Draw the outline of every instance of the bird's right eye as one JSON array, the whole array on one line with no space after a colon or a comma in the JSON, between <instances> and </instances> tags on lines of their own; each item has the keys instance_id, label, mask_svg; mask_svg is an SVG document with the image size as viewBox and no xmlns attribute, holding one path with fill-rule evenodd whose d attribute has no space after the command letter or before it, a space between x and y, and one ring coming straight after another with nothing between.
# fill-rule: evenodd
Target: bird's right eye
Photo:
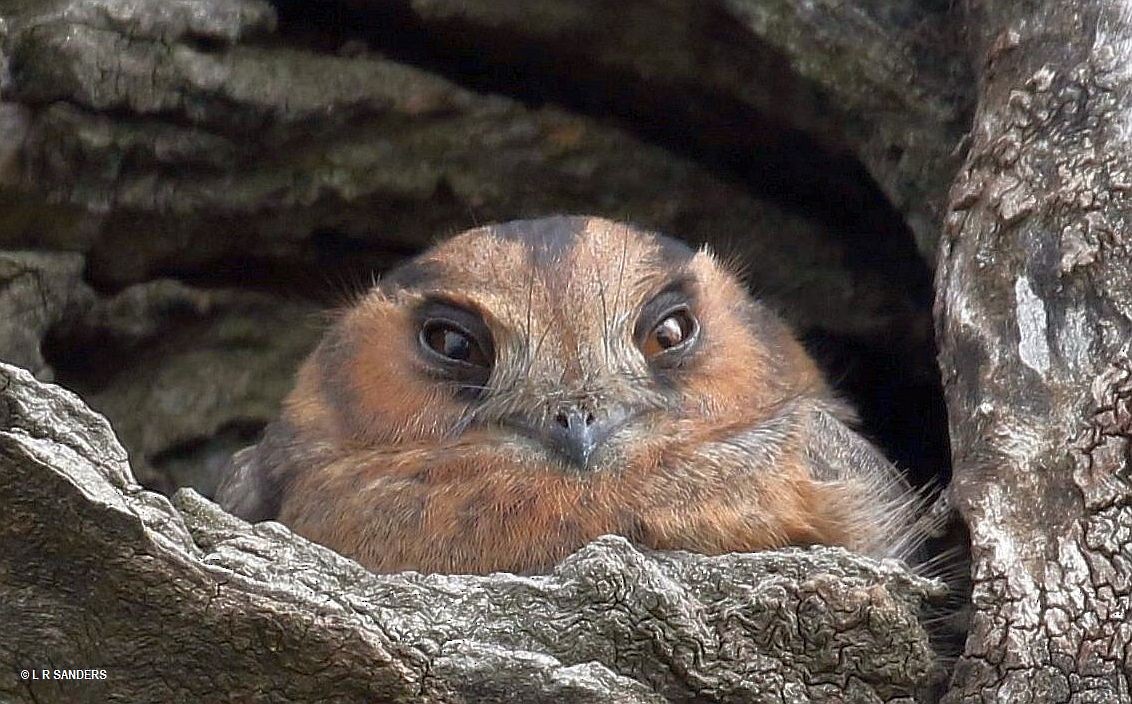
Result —
<instances>
[{"instance_id":1,"label":"bird's right eye","mask_svg":"<svg viewBox=\"0 0 1132 704\"><path fill-rule=\"evenodd\" d=\"M424 357L430 364L434 373L443 378L471 387L483 387L491 375L495 359L494 341L491 331L483 317L478 311L442 300L427 301L418 311L419 331L419 343Z\"/></svg>"},{"instance_id":2,"label":"bird's right eye","mask_svg":"<svg viewBox=\"0 0 1132 704\"><path fill-rule=\"evenodd\" d=\"M421 334L422 344L432 352L452 362L479 367L490 367L490 362L486 352L472 334L450 321L438 320L429 320L424 324Z\"/></svg>"}]
</instances>

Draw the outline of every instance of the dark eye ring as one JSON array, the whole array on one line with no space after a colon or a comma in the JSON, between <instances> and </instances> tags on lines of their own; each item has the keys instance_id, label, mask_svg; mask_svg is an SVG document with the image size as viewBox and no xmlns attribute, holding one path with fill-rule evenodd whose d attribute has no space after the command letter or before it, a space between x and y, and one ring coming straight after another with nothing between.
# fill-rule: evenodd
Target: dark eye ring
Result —
<instances>
[{"instance_id":1,"label":"dark eye ring","mask_svg":"<svg viewBox=\"0 0 1132 704\"><path fill-rule=\"evenodd\" d=\"M654 361L670 355L677 355L689 349L698 337L699 323L686 305L680 305L669 309L659 316L640 342L640 348L647 359Z\"/></svg>"},{"instance_id":2,"label":"dark eye ring","mask_svg":"<svg viewBox=\"0 0 1132 704\"><path fill-rule=\"evenodd\" d=\"M441 358L444 362L483 369L490 368L492 361L488 352L477 336L453 321L439 318L433 318L425 321L421 326L420 335L421 344L428 352Z\"/></svg>"}]
</instances>

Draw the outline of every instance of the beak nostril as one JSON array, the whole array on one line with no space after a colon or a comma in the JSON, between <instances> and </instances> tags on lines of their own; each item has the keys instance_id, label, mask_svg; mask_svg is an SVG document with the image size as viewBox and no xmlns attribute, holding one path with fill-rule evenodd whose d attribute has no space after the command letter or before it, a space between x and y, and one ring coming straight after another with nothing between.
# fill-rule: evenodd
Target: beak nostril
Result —
<instances>
[{"instance_id":1,"label":"beak nostril","mask_svg":"<svg viewBox=\"0 0 1132 704\"><path fill-rule=\"evenodd\" d=\"M599 407L596 412L581 404L567 403L543 409L536 420L514 415L504 422L528 437L544 444L547 448L556 452L568 463L580 469L593 468L593 458L603 456L602 445L623 426L630 415L625 409L617 406Z\"/></svg>"},{"instance_id":2,"label":"beak nostril","mask_svg":"<svg viewBox=\"0 0 1132 704\"><path fill-rule=\"evenodd\" d=\"M563 428L568 430L575 429L588 429L596 424L596 417L591 411L574 408L570 408L556 413L554 417L555 422Z\"/></svg>"}]
</instances>

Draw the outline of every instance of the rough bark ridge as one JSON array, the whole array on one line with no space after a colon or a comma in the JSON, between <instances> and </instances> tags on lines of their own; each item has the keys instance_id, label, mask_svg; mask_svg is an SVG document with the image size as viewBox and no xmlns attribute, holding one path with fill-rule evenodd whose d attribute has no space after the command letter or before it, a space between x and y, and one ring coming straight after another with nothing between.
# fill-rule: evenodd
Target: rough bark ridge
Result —
<instances>
[{"instance_id":1,"label":"rough bark ridge","mask_svg":"<svg viewBox=\"0 0 1132 704\"><path fill-rule=\"evenodd\" d=\"M971 530L975 565L974 618L966 650L954 675L949 701L999 701L1118 702L1132 697L1132 349L1132 260L1128 233L1132 211L1132 69L1132 8L1120 2L971 2L968 7L981 96L967 162L953 189L939 267L938 322L956 469L954 494Z\"/></svg>"},{"instance_id":2,"label":"rough bark ridge","mask_svg":"<svg viewBox=\"0 0 1132 704\"><path fill-rule=\"evenodd\" d=\"M41 384L24 370L0 364L0 555L0 624L0 694L7 702L179 701L610 702L912 702L931 680L934 660L918 616L923 602L939 595L939 586L912 575L895 562L876 563L833 548L708 557L679 553L643 554L618 537L599 538L544 577L377 575L270 522L251 527L186 489L170 501L137 485L107 422L62 388ZM18 671L46 668L103 668L106 680L67 682L19 679Z\"/></svg>"}]
</instances>

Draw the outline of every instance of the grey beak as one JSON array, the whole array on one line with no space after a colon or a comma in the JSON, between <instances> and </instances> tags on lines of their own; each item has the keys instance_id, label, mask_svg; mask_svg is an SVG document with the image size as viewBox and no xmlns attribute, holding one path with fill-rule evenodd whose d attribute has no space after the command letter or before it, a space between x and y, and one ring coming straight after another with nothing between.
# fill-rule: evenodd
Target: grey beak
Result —
<instances>
[{"instance_id":1,"label":"grey beak","mask_svg":"<svg viewBox=\"0 0 1132 704\"><path fill-rule=\"evenodd\" d=\"M550 417L544 417L540 423L532 423L527 417L515 415L505 419L503 423L524 435L539 442L563 458L577 470L589 470L603 443L632 417L631 413L623 407L592 410L580 404L571 403L552 410Z\"/></svg>"},{"instance_id":2,"label":"grey beak","mask_svg":"<svg viewBox=\"0 0 1132 704\"><path fill-rule=\"evenodd\" d=\"M579 469L588 469L596 449L615 431L624 424L629 414L621 410L610 413L593 412L576 404L560 409L546 428L546 433L551 443Z\"/></svg>"}]
</instances>

